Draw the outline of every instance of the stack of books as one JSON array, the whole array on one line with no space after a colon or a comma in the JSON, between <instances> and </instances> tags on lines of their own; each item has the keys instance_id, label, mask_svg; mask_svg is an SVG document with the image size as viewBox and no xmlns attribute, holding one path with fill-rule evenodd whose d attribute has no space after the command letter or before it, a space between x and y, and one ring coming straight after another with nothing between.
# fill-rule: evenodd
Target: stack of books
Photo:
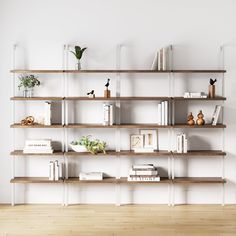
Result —
<instances>
[{"instance_id":1,"label":"stack of books","mask_svg":"<svg viewBox=\"0 0 236 236\"><path fill-rule=\"evenodd\" d=\"M82 180L103 180L103 173L101 172L81 172L79 175L79 179Z\"/></svg>"},{"instance_id":2,"label":"stack of books","mask_svg":"<svg viewBox=\"0 0 236 236\"><path fill-rule=\"evenodd\" d=\"M185 92L184 94L184 98L207 98L207 94L206 94L203 92Z\"/></svg>"},{"instance_id":3,"label":"stack of books","mask_svg":"<svg viewBox=\"0 0 236 236\"><path fill-rule=\"evenodd\" d=\"M53 153L53 149L52 147L51 140L49 139L37 139L33 140L27 140L25 141L25 145L23 151L23 153L31 154L29 153L36 154L34 153L43 154L49 154Z\"/></svg>"},{"instance_id":4,"label":"stack of books","mask_svg":"<svg viewBox=\"0 0 236 236\"><path fill-rule=\"evenodd\" d=\"M169 47L163 47L165 48L161 48L155 55L152 66L151 67L152 70L159 70L161 71L168 70L169 53Z\"/></svg>"},{"instance_id":5,"label":"stack of books","mask_svg":"<svg viewBox=\"0 0 236 236\"><path fill-rule=\"evenodd\" d=\"M180 134L178 134L177 137L177 146L176 144L177 153L187 153L188 147L188 141L186 137L186 134L182 133Z\"/></svg>"},{"instance_id":6,"label":"stack of books","mask_svg":"<svg viewBox=\"0 0 236 236\"><path fill-rule=\"evenodd\" d=\"M114 121L114 113L113 104L103 104L103 125L106 126L113 125Z\"/></svg>"},{"instance_id":7,"label":"stack of books","mask_svg":"<svg viewBox=\"0 0 236 236\"><path fill-rule=\"evenodd\" d=\"M160 177L156 168L153 164L139 164L137 165L133 165L131 170L129 172L128 181L147 181L147 182L151 181L153 182L160 181Z\"/></svg>"},{"instance_id":8,"label":"stack of books","mask_svg":"<svg viewBox=\"0 0 236 236\"><path fill-rule=\"evenodd\" d=\"M222 106L218 105L216 105L215 108L212 118L212 123L211 121L212 125L217 125L217 123L219 119L220 112L222 108Z\"/></svg>"},{"instance_id":9,"label":"stack of books","mask_svg":"<svg viewBox=\"0 0 236 236\"><path fill-rule=\"evenodd\" d=\"M169 102L167 101L162 101L162 102L158 104L157 109L158 114L157 117L157 124L160 125L168 125L170 122L170 109Z\"/></svg>"},{"instance_id":10,"label":"stack of books","mask_svg":"<svg viewBox=\"0 0 236 236\"><path fill-rule=\"evenodd\" d=\"M49 180L53 181L57 181L61 179L64 179L65 177L65 165L64 163L60 163L56 160L57 161L50 161L49 166Z\"/></svg>"}]
</instances>

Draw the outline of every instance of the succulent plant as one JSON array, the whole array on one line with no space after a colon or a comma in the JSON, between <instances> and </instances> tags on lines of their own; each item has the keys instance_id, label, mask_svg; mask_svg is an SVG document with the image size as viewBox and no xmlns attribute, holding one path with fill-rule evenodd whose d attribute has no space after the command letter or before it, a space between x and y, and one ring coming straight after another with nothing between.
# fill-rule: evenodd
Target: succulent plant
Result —
<instances>
[{"instance_id":1,"label":"succulent plant","mask_svg":"<svg viewBox=\"0 0 236 236\"><path fill-rule=\"evenodd\" d=\"M83 52L88 48L81 48L80 46L76 46L74 47L75 51L69 51L74 54L78 61L79 60L82 58Z\"/></svg>"}]
</instances>

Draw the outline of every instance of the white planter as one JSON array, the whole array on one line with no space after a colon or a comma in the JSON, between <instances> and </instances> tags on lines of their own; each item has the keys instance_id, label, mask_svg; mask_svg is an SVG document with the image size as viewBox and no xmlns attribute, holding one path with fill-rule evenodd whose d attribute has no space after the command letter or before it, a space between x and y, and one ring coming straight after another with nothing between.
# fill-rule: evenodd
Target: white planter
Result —
<instances>
[{"instance_id":1,"label":"white planter","mask_svg":"<svg viewBox=\"0 0 236 236\"><path fill-rule=\"evenodd\" d=\"M78 152L87 152L87 150L85 146L80 145L76 145L70 144L70 148L71 147L73 151Z\"/></svg>"}]
</instances>

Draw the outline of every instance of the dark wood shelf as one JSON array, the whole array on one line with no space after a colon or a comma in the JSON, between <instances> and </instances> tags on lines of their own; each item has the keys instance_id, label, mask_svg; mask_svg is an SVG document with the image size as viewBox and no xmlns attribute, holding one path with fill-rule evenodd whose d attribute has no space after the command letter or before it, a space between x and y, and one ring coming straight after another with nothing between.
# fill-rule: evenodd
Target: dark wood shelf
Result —
<instances>
[{"instance_id":1,"label":"dark wood shelf","mask_svg":"<svg viewBox=\"0 0 236 236\"><path fill-rule=\"evenodd\" d=\"M222 101L226 100L226 98L221 96L219 96L212 98L207 98L209 97L205 98L190 98L178 97L174 97L171 99L178 101Z\"/></svg>"},{"instance_id":2,"label":"dark wood shelf","mask_svg":"<svg viewBox=\"0 0 236 236\"><path fill-rule=\"evenodd\" d=\"M124 69L120 70L112 69L100 69L76 70L36 70L18 69L17 69L9 71L12 73L41 73L48 74L55 73L53 74L62 73L224 73L227 71L225 70L217 70L213 69L203 70L200 69L196 70L197 69L190 70L192 69L186 70L149 70L128 69Z\"/></svg>"},{"instance_id":3,"label":"dark wood shelf","mask_svg":"<svg viewBox=\"0 0 236 236\"><path fill-rule=\"evenodd\" d=\"M226 183L226 180L220 177L176 177L173 179L173 183L186 184L192 184L196 183L203 184L210 184L217 183L215 184L222 183Z\"/></svg>"},{"instance_id":4,"label":"dark wood shelf","mask_svg":"<svg viewBox=\"0 0 236 236\"><path fill-rule=\"evenodd\" d=\"M94 183L105 184L110 183L108 184L113 184L117 183L117 179L113 177L107 178L102 179L104 180L80 180L79 177L71 177L67 179L66 178L64 182L67 183L77 184L90 183Z\"/></svg>"},{"instance_id":5,"label":"dark wood shelf","mask_svg":"<svg viewBox=\"0 0 236 236\"><path fill-rule=\"evenodd\" d=\"M201 125L196 125L180 124L175 124L171 126L174 128L201 128L199 129L208 128L226 128L226 125L222 124L213 125L209 124Z\"/></svg>"},{"instance_id":6,"label":"dark wood shelf","mask_svg":"<svg viewBox=\"0 0 236 236\"><path fill-rule=\"evenodd\" d=\"M63 128L63 125L59 124L53 124L48 126L46 125L37 124L28 126L26 125L21 125L20 123L16 123L14 124L13 124L9 127L14 128Z\"/></svg>"},{"instance_id":7,"label":"dark wood shelf","mask_svg":"<svg viewBox=\"0 0 236 236\"><path fill-rule=\"evenodd\" d=\"M226 156L226 152L224 152L220 150L191 150L186 153L181 153L173 152L173 156L175 157L190 156L195 156L204 157L208 156L211 157L222 156Z\"/></svg>"},{"instance_id":8,"label":"dark wood shelf","mask_svg":"<svg viewBox=\"0 0 236 236\"><path fill-rule=\"evenodd\" d=\"M57 101L61 101L65 98L63 97L29 97L31 98L27 97L23 97L18 96L14 97L11 97L10 100L18 101L21 100L25 101L23 100L29 101L27 100L31 101L31 100L33 101L38 100L42 101L40 100L45 101L43 100Z\"/></svg>"},{"instance_id":9,"label":"dark wood shelf","mask_svg":"<svg viewBox=\"0 0 236 236\"><path fill-rule=\"evenodd\" d=\"M13 151L9 154L12 156L63 156L64 154L64 152L56 150L51 154L41 153L23 153L23 150L17 150Z\"/></svg>"},{"instance_id":10,"label":"dark wood shelf","mask_svg":"<svg viewBox=\"0 0 236 236\"><path fill-rule=\"evenodd\" d=\"M37 183L45 183L50 184L59 183L63 183L63 180L53 181L48 179L50 178L47 177L16 177L12 179L11 178L10 183L20 183L24 184Z\"/></svg>"}]
</instances>

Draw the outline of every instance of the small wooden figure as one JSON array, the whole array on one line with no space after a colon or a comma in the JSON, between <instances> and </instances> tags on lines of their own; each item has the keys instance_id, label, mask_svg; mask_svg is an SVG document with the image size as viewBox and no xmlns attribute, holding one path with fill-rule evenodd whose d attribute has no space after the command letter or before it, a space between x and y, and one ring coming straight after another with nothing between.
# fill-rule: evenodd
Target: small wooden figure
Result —
<instances>
[{"instance_id":1,"label":"small wooden figure","mask_svg":"<svg viewBox=\"0 0 236 236\"><path fill-rule=\"evenodd\" d=\"M90 91L92 92L87 93L88 97L91 98L95 98L94 90Z\"/></svg>"},{"instance_id":2,"label":"small wooden figure","mask_svg":"<svg viewBox=\"0 0 236 236\"><path fill-rule=\"evenodd\" d=\"M203 119L204 115L203 116L202 110L200 110L198 116L197 114L198 119L196 121L197 125L204 125L205 124L205 120Z\"/></svg>"},{"instance_id":3,"label":"small wooden figure","mask_svg":"<svg viewBox=\"0 0 236 236\"><path fill-rule=\"evenodd\" d=\"M188 125L194 125L195 124L194 117L192 114L192 112L190 112L190 114L188 116L187 121Z\"/></svg>"},{"instance_id":4,"label":"small wooden figure","mask_svg":"<svg viewBox=\"0 0 236 236\"><path fill-rule=\"evenodd\" d=\"M215 96L215 85L213 84L215 84L217 80L215 79L216 80L210 79L210 83L208 91L208 97L210 98L214 98Z\"/></svg>"},{"instance_id":5,"label":"small wooden figure","mask_svg":"<svg viewBox=\"0 0 236 236\"><path fill-rule=\"evenodd\" d=\"M106 89L105 87L104 93L104 97L106 98L110 98L111 96L111 92L108 88L110 84L110 82L109 84L110 80L108 77L107 82L105 85Z\"/></svg>"}]
</instances>

